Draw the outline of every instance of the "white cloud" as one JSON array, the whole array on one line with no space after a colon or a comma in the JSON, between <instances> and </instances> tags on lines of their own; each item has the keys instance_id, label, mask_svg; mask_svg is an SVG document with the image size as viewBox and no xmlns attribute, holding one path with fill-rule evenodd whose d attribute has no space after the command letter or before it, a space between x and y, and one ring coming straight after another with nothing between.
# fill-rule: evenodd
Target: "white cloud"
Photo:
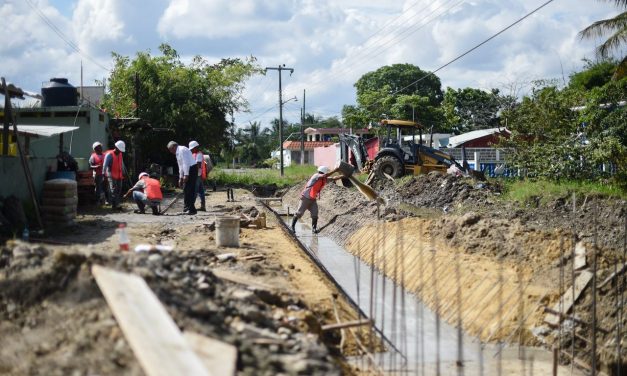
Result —
<instances>
[{"instance_id":1,"label":"white cloud","mask_svg":"<svg viewBox=\"0 0 627 376\"><path fill-rule=\"evenodd\" d=\"M293 76L283 75L285 98L301 94L307 88L307 109L324 115L339 114L343 105L354 101L353 83L362 75L383 65L398 63L412 63L426 70L435 69L541 4L543 0L398 0L289 0L265 1L243 0L74 0L72 8L67 6L68 0L32 0L60 30L83 50L109 67L111 50L128 55L150 49L154 53L161 42L168 42L183 56L203 55L211 60L228 57L256 56L261 66L285 64L296 69ZM460 87L471 86L487 88L540 78L561 77L562 65L566 75L580 67L582 57L593 57L594 41L579 41L577 32L593 21L615 14L617 10L605 3L586 0L573 0L568 2L555 2L471 54L438 73L444 86ZM3 25L4 34L12 37L0 47L0 71L25 89L38 90L42 81L54 76L65 76L78 85L80 59L84 61L87 84L103 77L106 72L69 48L37 15L24 0L5 0L0 6L0 18L11 21ZM256 117L265 124L277 114L277 72L270 72L267 76L254 78L245 92L255 112L237 115L238 122ZM292 108L287 114L289 120L296 121L300 114ZM71 13L67 16L59 11L61 5ZM295 109L302 103L289 104Z\"/></svg>"}]
</instances>

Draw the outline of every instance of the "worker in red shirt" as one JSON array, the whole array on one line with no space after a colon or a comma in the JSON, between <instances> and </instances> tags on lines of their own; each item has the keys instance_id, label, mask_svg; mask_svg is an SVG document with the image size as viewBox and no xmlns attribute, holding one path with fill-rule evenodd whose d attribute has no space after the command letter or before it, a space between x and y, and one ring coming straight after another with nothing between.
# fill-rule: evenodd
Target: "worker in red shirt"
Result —
<instances>
[{"instance_id":1,"label":"worker in red shirt","mask_svg":"<svg viewBox=\"0 0 627 376\"><path fill-rule=\"evenodd\" d=\"M159 180L151 178L148 173L143 172L139 174L137 183L133 187L128 190L124 196L126 199L132 192L133 198L139 208L133 212L140 214L144 214L146 205L151 207L153 215L160 215L158 207L163 198Z\"/></svg>"},{"instance_id":2,"label":"worker in red shirt","mask_svg":"<svg viewBox=\"0 0 627 376\"><path fill-rule=\"evenodd\" d=\"M291 225L291 229L295 234L295 226L299 218L301 218L306 210L310 211L312 223L312 232L317 233L319 232L317 228L318 214L318 209L317 200L320 196L320 193L326 184L328 179L335 181L345 177L342 175L334 177L329 177L340 169L337 168L331 171L327 166L319 166L316 173L310 178L301 194L299 207L293 218Z\"/></svg>"},{"instance_id":3,"label":"worker in red shirt","mask_svg":"<svg viewBox=\"0 0 627 376\"><path fill-rule=\"evenodd\" d=\"M104 204L105 198L107 196L104 181L103 167L105 155L103 154L102 145L99 141L95 141L92 146L93 152L89 159L89 165L93 172L94 181L95 187L95 192L97 200L100 205Z\"/></svg>"}]
</instances>

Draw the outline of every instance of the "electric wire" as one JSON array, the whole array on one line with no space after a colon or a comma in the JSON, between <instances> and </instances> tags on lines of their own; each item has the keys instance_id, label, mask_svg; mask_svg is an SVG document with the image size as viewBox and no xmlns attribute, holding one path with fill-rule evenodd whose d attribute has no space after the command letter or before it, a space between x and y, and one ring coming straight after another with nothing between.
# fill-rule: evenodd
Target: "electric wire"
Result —
<instances>
[{"instance_id":1,"label":"electric wire","mask_svg":"<svg viewBox=\"0 0 627 376\"><path fill-rule=\"evenodd\" d=\"M44 22L51 30L71 48L80 55L86 58L99 67L108 72L112 70L101 64L94 58L85 52L59 29L31 0L25 0L29 5Z\"/></svg>"}]
</instances>

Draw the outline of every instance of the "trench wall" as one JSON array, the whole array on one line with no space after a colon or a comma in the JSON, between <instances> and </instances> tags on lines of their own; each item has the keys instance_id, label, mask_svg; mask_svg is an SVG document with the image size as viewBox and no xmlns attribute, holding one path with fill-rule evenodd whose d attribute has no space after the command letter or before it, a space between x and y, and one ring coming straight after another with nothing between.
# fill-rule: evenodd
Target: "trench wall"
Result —
<instances>
[{"instance_id":1,"label":"trench wall","mask_svg":"<svg viewBox=\"0 0 627 376\"><path fill-rule=\"evenodd\" d=\"M529 265L519 265L496 260L492 257L471 253L449 246L429 235L431 221L426 219L410 218L395 222L386 222L362 227L353 234L345 244L347 250L378 269L416 295L444 320L453 325L461 323L466 332L485 341L505 340L532 343L531 328L542 324L544 317L542 305L547 304L556 299L558 293L545 284L534 281L534 268ZM560 241L547 238L537 245L541 249L555 249Z\"/></svg>"}]
</instances>

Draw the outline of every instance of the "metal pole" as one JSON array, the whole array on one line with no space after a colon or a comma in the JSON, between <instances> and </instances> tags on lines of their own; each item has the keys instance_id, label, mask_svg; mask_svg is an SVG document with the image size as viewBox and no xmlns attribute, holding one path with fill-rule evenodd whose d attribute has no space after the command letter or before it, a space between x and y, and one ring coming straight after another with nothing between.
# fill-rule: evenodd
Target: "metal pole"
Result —
<instances>
[{"instance_id":1,"label":"metal pole","mask_svg":"<svg viewBox=\"0 0 627 376\"><path fill-rule=\"evenodd\" d=\"M283 177L284 175L284 157L283 152L284 154L283 143L283 114L282 107L283 109L282 92L282 81L281 66L279 66L279 132L280 154L280 176Z\"/></svg>"},{"instance_id":2,"label":"metal pole","mask_svg":"<svg viewBox=\"0 0 627 376\"><path fill-rule=\"evenodd\" d=\"M283 117L282 110L283 106L282 95L282 70L289 70L291 75L295 69L291 68L287 68L283 65L279 65L277 68L267 67L266 66L265 70L277 70L279 74L279 132L280 154L280 175L284 177L284 168L283 145Z\"/></svg>"},{"instance_id":3,"label":"metal pole","mask_svg":"<svg viewBox=\"0 0 627 376\"><path fill-rule=\"evenodd\" d=\"M11 104L10 101L10 97L8 93L8 88L6 88L6 84L4 78L2 78L3 87L5 91L4 115L4 121L2 141L2 155L6 156L8 155L9 139L9 109Z\"/></svg>"},{"instance_id":4,"label":"metal pole","mask_svg":"<svg viewBox=\"0 0 627 376\"><path fill-rule=\"evenodd\" d=\"M303 103L302 114L300 131L301 133L301 143L300 147L301 151L301 157L300 164L304 166L305 161L304 154L304 126L306 115L306 91L304 88L303 93Z\"/></svg>"}]
</instances>

